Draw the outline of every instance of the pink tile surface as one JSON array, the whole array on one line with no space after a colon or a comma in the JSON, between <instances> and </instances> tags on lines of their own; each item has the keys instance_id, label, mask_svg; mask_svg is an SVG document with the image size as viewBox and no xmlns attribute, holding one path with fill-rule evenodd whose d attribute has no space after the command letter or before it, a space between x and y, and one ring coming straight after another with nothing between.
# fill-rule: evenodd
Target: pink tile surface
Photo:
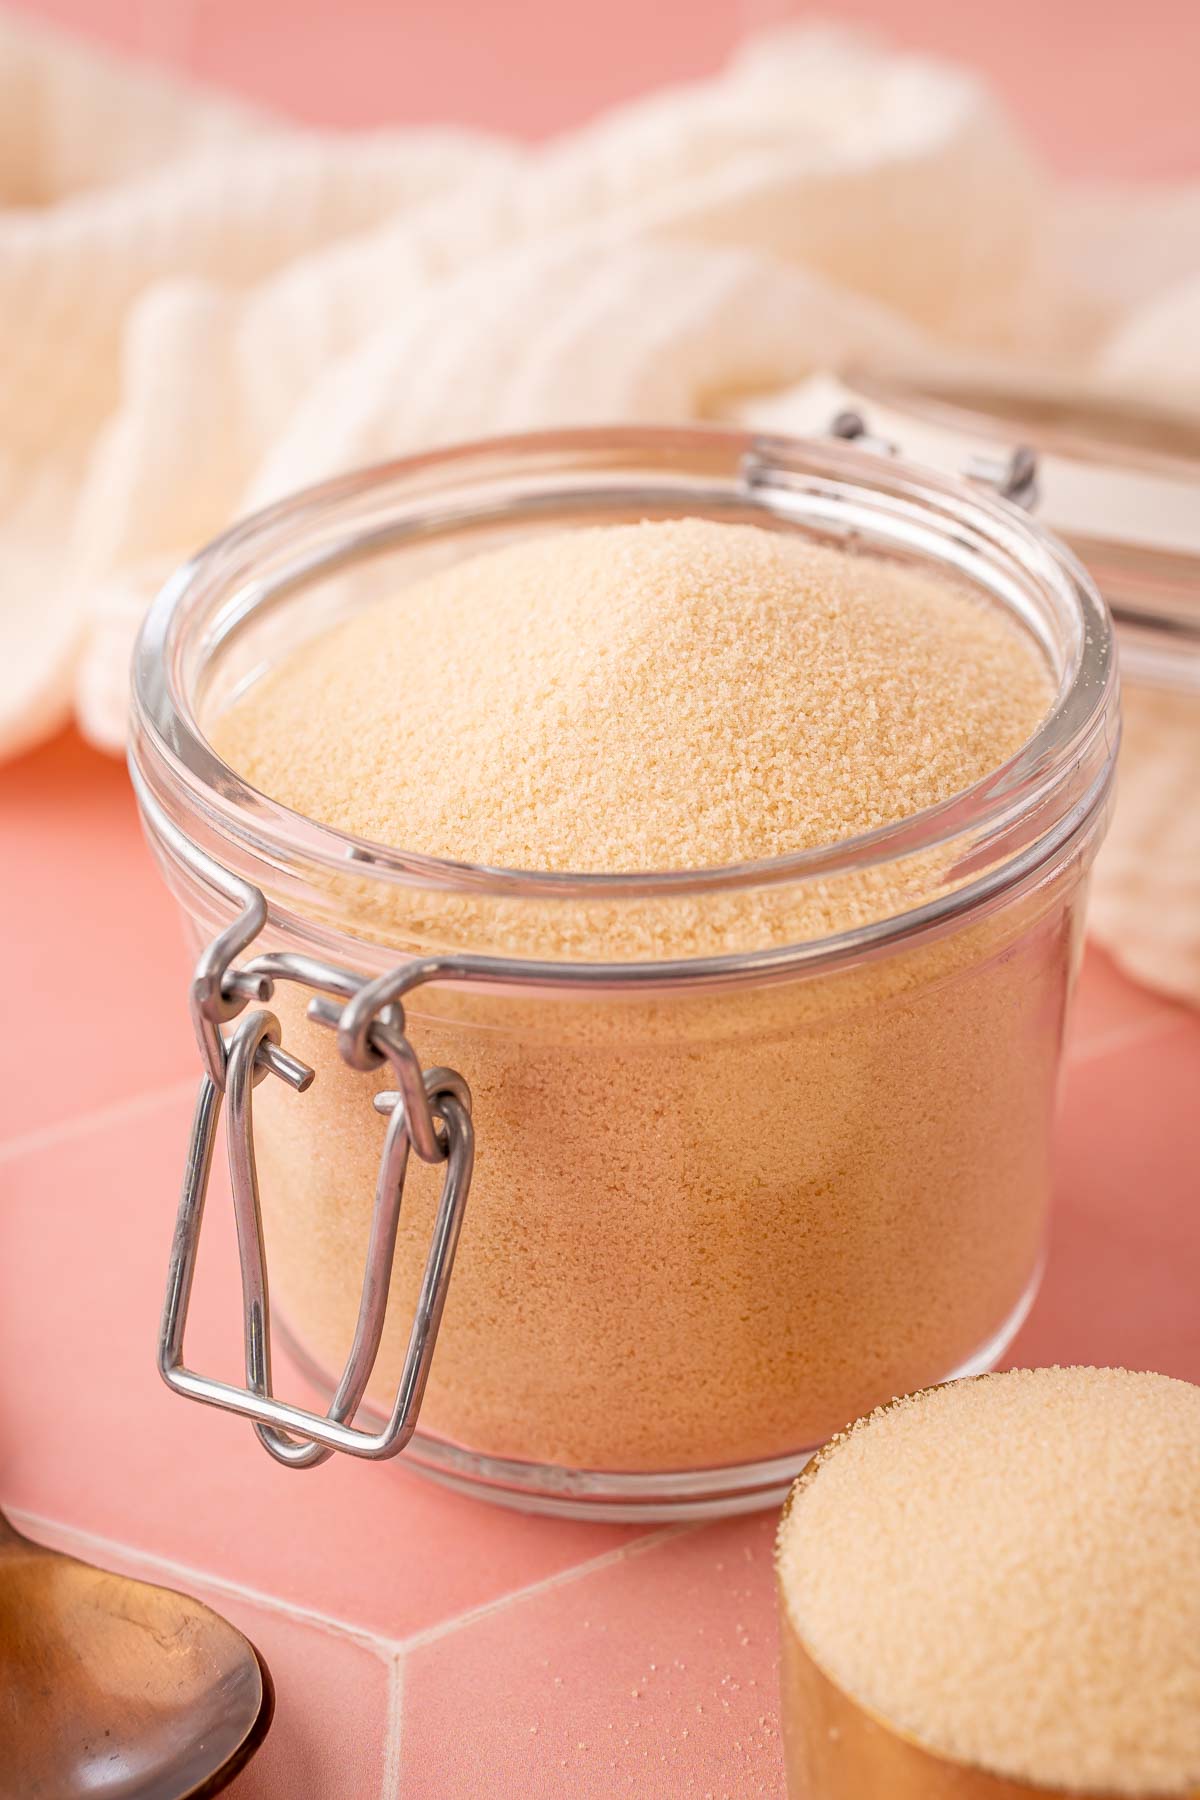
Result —
<instances>
[{"instance_id":1,"label":"pink tile surface","mask_svg":"<svg viewBox=\"0 0 1200 1800\"><path fill-rule=\"evenodd\" d=\"M136 833L121 771L66 740L5 773L0 849L9 868L42 863L69 895L79 854L95 872L83 906L56 895L41 903L16 881L2 890L10 932L29 952L15 961L22 1009L47 996L69 1012L76 1058L65 1083L60 1030L37 1018L41 1059L7 1042L8 1109L0 1120L0 1500L38 1517L42 1534L90 1534L68 1546L107 1564L142 1561L151 1577L201 1593L245 1628L266 1654L280 1689L280 1717L267 1746L235 1791L290 1800L455 1800L478 1796L744 1797L782 1792L775 1712L769 1517L664 1533L533 1521L439 1490L404 1470L337 1461L309 1477L278 1469L235 1421L173 1399L153 1372L153 1344L190 1103L192 1053L183 1019L183 966L173 920ZM1089 952L1082 977L1060 1135L1059 1196L1046 1284L1014 1353L1021 1361L1125 1361L1200 1379L1200 1208L1200 1019L1133 986L1099 952ZM218 1188L210 1211L188 1348L195 1365L234 1373L238 1319L232 1228ZM121 1008L81 968L96 950L137 957L145 980ZM281 1358L280 1385L306 1397Z\"/></svg>"},{"instance_id":2,"label":"pink tile surface","mask_svg":"<svg viewBox=\"0 0 1200 1800\"><path fill-rule=\"evenodd\" d=\"M1190 1015L1187 1008L1133 982L1122 973L1109 955L1095 944L1087 946L1083 967L1074 1000L1069 1026L1069 1054L1073 1057L1088 1057L1136 1042L1170 1023L1185 1022Z\"/></svg>"},{"instance_id":3,"label":"pink tile surface","mask_svg":"<svg viewBox=\"0 0 1200 1800\"><path fill-rule=\"evenodd\" d=\"M1058 1179L1050 1256L1042 1294L1012 1351L1012 1360L1027 1363L1117 1363L1200 1380L1200 1020L1192 1016L1113 1052L1079 1060L1069 1073L1059 1138Z\"/></svg>"},{"instance_id":4,"label":"pink tile surface","mask_svg":"<svg viewBox=\"0 0 1200 1800\"><path fill-rule=\"evenodd\" d=\"M396 1640L610 1550L633 1533L606 1526L546 1525L438 1489L397 1465L377 1467L340 1457L308 1476L284 1470L264 1454L248 1428L224 1415L179 1401L161 1384L154 1363L154 1343L192 1100L181 1094L77 1134L0 1159L0 1366L6 1373L0 1388L0 1499L188 1564ZM240 1312L230 1212L214 1192L207 1218L187 1345L189 1363L204 1372L240 1380ZM310 1399L282 1357L277 1378L280 1391Z\"/></svg>"},{"instance_id":5,"label":"pink tile surface","mask_svg":"<svg viewBox=\"0 0 1200 1800\"><path fill-rule=\"evenodd\" d=\"M680 1532L543 1593L515 1601L503 1610L412 1652L406 1662L401 1774L405 1800L465 1800L480 1794L508 1797L573 1796L586 1800L633 1794L647 1800L692 1796L739 1800L781 1792L782 1764L776 1713L776 1647L771 1565L773 1520L760 1517Z\"/></svg>"},{"instance_id":6,"label":"pink tile surface","mask_svg":"<svg viewBox=\"0 0 1200 1800\"><path fill-rule=\"evenodd\" d=\"M174 1001L183 994L189 968L175 912L145 850L123 766L86 748L74 734L65 734L49 747L0 769L0 838L3 874L0 903L8 940L21 946L21 954L8 959L5 977L6 1018L21 1026L0 1032L0 1141L75 1117L186 1076L195 1068L195 1048L185 1010Z\"/></svg>"}]
</instances>

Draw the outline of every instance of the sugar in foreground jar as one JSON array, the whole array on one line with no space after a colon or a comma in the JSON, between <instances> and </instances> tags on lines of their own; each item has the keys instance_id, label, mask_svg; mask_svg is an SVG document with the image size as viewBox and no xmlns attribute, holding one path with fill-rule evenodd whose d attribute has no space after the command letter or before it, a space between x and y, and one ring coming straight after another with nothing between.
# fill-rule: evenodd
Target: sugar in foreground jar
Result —
<instances>
[{"instance_id":1,"label":"sugar in foreground jar","mask_svg":"<svg viewBox=\"0 0 1200 1800\"><path fill-rule=\"evenodd\" d=\"M328 484L238 527L188 566L156 604L138 649L131 758L148 831L203 953L191 999L206 1065L173 1260L161 1360L172 1386L251 1417L273 1455L302 1466L338 1448L374 1458L400 1450L431 1473L545 1510L641 1518L764 1504L831 1430L894 1393L990 1365L1016 1330L1036 1286L1045 1229L1054 1092L1088 868L1104 826L1117 728L1108 616L1077 564L1002 499L841 444L632 430L517 440L411 461ZM221 1097L243 1258L248 1382L242 1391L186 1370L182 1326ZM333 1400L324 1419L272 1398L266 1263L282 1330Z\"/></svg>"},{"instance_id":2,"label":"sugar in foreground jar","mask_svg":"<svg viewBox=\"0 0 1200 1800\"><path fill-rule=\"evenodd\" d=\"M867 1416L827 1446L796 1482L779 1530L777 1568L781 1608L783 1733L790 1795L801 1800L1191 1800L1200 1789L1200 1387L1155 1373L1075 1367L1014 1370L905 1397Z\"/></svg>"}]
</instances>

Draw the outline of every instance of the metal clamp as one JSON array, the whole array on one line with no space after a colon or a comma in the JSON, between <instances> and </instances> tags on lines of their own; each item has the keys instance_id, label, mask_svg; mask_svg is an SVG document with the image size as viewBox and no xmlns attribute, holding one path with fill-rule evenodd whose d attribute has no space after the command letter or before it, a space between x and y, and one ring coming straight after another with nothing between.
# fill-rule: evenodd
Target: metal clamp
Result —
<instances>
[{"instance_id":1,"label":"metal clamp","mask_svg":"<svg viewBox=\"0 0 1200 1800\"><path fill-rule=\"evenodd\" d=\"M198 962L190 993L191 1012L206 1069L199 1088L174 1238L159 1343L159 1372L174 1391L251 1419L261 1442L275 1459L294 1469L315 1466L337 1450L373 1460L398 1454L412 1437L428 1376L471 1181L474 1151L469 1089L460 1075L446 1068L423 1069L405 1034L399 994L415 977L410 964L373 983L337 965L290 953L266 953L233 967L267 920L266 901L259 890L219 869L221 890L241 902L240 916L209 945ZM279 1021L266 1009L247 1012L227 1036L223 1031L252 1001L267 1002L281 979L315 989L308 1016L337 1030L339 1050L350 1066L363 1071L389 1065L397 1090L375 1095L374 1105L388 1120L375 1191L366 1266L353 1342L328 1413L319 1416L273 1397L269 1299L253 1132L252 1092L270 1074L302 1093L313 1082L314 1071L281 1046ZM198 1374L184 1364L184 1336L212 1159L223 1108L241 1270L246 1382L244 1389ZM375 1365L382 1336L410 1149L427 1163L444 1165L442 1188L399 1386L388 1422L374 1434L351 1424ZM157 828L179 836L159 813Z\"/></svg>"},{"instance_id":2,"label":"metal clamp","mask_svg":"<svg viewBox=\"0 0 1200 1800\"><path fill-rule=\"evenodd\" d=\"M872 433L864 416L859 411L847 409L837 413L830 422L828 429L829 435L843 441L856 443L859 448L872 454L884 456L895 456L899 455L898 446L893 442L875 437Z\"/></svg>"},{"instance_id":3,"label":"metal clamp","mask_svg":"<svg viewBox=\"0 0 1200 1800\"><path fill-rule=\"evenodd\" d=\"M1028 446L1017 445L1004 454L978 454L970 457L962 472L965 479L990 489L999 497L1031 513L1038 503L1038 459L1035 451ZM856 410L843 410L835 415L828 428L830 436L854 443L873 454L894 456L899 454L899 447L894 443L874 437L864 415Z\"/></svg>"}]
</instances>

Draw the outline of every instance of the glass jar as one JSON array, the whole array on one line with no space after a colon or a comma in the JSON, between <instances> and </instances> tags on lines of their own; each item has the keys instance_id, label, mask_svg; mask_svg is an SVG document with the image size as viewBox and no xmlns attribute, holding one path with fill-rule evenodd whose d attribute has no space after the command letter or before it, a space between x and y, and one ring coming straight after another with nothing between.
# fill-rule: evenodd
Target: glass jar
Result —
<instances>
[{"instance_id":1,"label":"glass jar","mask_svg":"<svg viewBox=\"0 0 1200 1800\"><path fill-rule=\"evenodd\" d=\"M1177 999L1200 1005L1200 813L1193 800L1200 783L1200 423L1192 416L1067 387L1030 389L967 378L877 369L816 376L793 393L746 408L755 424L786 418L792 430L818 429L840 411L868 420L872 435L894 442L929 466L952 472L1016 437L1038 455L1039 519L1073 548L1099 587L1115 621L1122 694L1122 740L1116 810L1093 876L1088 929L1134 978Z\"/></svg>"},{"instance_id":2,"label":"glass jar","mask_svg":"<svg viewBox=\"0 0 1200 1800\"><path fill-rule=\"evenodd\" d=\"M1068 553L986 486L917 469L850 443L631 428L512 439L400 462L325 484L240 524L181 571L151 610L137 652L130 761L149 838L202 954L191 999L206 1064L173 1257L160 1360L171 1386L249 1417L274 1455L303 1465L337 1449L375 1458L396 1452L438 1478L541 1511L640 1519L735 1510L777 1501L815 1445L893 1393L992 1366L1025 1316L1038 1280L1045 1234L1055 1091L1089 867L1105 825L1118 728L1110 621L1090 581ZM837 845L759 864L642 875L564 875L477 868L354 839L256 794L212 750L211 721L297 645L434 566L534 531L685 515L746 522L943 573L1010 617L1042 650L1057 690L1049 716L1023 751L974 788L926 812ZM241 1391L185 1369L182 1323L222 1094L244 1274L248 1383ZM272 1398L265 1264L292 1353L334 1399L324 1419ZM454 681L434 642L419 644L431 681Z\"/></svg>"}]
</instances>

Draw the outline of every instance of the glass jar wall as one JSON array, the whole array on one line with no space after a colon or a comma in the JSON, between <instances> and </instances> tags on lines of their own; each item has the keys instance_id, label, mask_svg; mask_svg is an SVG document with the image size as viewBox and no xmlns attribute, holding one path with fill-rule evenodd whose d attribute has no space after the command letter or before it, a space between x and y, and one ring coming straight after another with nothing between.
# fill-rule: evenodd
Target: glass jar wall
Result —
<instances>
[{"instance_id":1,"label":"glass jar wall","mask_svg":"<svg viewBox=\"0 0 1200 1800\"><path fill-rule=\"evenodd\" d=\"M367 472L285 503L206 550L157 604L139 649L132 755L150 835L200 946L229 922L229 906L203 872L206 857L263 892L268 920L256 947L330 959L362 976L430 957L434 973L405 998L406 1030L424 1064L458 1069L473 1091L476 1174L417 1434L406 1455L434 1473L542 1509L646 1518L771 1501L827 1434L893 1394L992 1364L1012 1336L1036 1288L1049 1201L1052 1109L1089 865L1104 827L1117 727L1108 616L1076 564L1011 508L959 484L833 443L794 444L721 433L629 432L511 441ZM1021 753L967 795L851 842L764 864L643 876L563 876L468 867L352 840L253 793L210 747L212 723L298 643L434 565L518 535L577 523L685 515L744 520L948 574L1033 636L1057 689L1049 718ZM274 1300L297 1357L332 1388L354 1333L385 1121L370 1104L391 1078L348 1068L332 1033L306 1016L306 990L282 983L271 1000L285 1047L317 1071L305 1095L265 1081L254 1097L258 1174ZM386 1412L400 1375L438 1192L438 1170L413 1166L405 1189L387 1322L366 1401Z\"/></svg>"}]
</instances>

